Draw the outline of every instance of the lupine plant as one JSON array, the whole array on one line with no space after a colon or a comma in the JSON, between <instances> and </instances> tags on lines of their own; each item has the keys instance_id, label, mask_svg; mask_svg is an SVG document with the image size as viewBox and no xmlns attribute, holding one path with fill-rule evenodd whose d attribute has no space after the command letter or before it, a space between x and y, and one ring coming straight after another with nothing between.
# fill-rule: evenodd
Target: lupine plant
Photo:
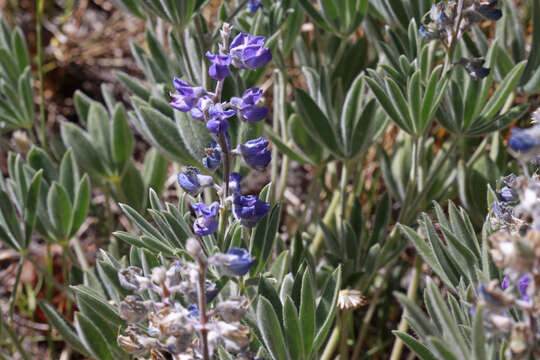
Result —
<instances>
[{"instance_id":1,"label":"lupine plant","mask_svg":"<svg viewBox=\"0 0 540 360\"><path fill-rule=\"evenodd\" d=\"M49 358L221 360L440 359L539 359L538 259L540 212L540 124L538 105L540 85L540 0L522 1L472 0L229 0L118 0L94 2L39 2L33 14L19 14L13 1L0 22L0 259L10 267L0 270L0 293L10 295L0 301L0 358L36 358L46 351ZM83 54L92 54L80 71L106 72L107 85L88 78L66 96L56 77L67 67L85 60ZM87 27L98 30L85 41L70 36ZM69 63L54 58L73 47L77 50ZM112 71L100 68L112 58L119 61ZM100 39L111 36L115 49ZM110 49L111 58L98 58ZM36 32L27 23L36 20Z\"/></svg>"}]
</instances>

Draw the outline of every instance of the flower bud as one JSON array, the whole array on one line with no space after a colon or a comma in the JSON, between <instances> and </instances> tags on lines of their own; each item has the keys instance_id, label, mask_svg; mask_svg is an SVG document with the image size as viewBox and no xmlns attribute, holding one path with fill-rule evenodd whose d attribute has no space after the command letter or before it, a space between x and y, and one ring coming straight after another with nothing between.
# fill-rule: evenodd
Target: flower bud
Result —
<instances>
[{"instance_id":1,"label":"flower bud","mask_svg":"<svg viewBox=\"0 0 540 360\"><path fill-rule=\"evenodd\" d=\"M165 283L166 277L166 270L162 267L155 267L152 269L151 280L155 285L161 286Z\"/></svg>"},{"instance_id":2,"label":"flower bud","mask_svg":"<svg viewBox=\"0 0 540 360\"><path fill-rule=\"evenodd\" d=\"M217 305L217 310L220 315L224 321L231 323L232 322L239 322L243 318L247 311L247 302L246 298L242 297L231 297L225 301L221 302Z\"/></svg>"},{"instance_id":3,"label":"flower bud","mask_svg":"<svg viewBox=\"0 0 540 360\"><path fill-rule=\"evenodd\" d=\"M146 290L148 287L148 279L143 276L143 272L140 268L133 266L129 266L128 268L119 270L118 272L118 276L121 286L127 290L138 292Z\"/></svg>"},{"instance_id":4,"label":"flower bud","mask_svg":"<svg viewBox=\"0 0 540 360\"><path fill-rule=\"evenodd\" d=\"M186 251L192 256L197 259L201 256L202 250L199 241L194 238L189 238L186 243Z\"/></svg>"},{"instance_id":5,"label":"flower bud","mask_svg":"<svg viewBox=\"0 0 540 360\"><path fill-rule=\"evenodd\" d=\"M254 169L262 172L271 161L271 152L268 148L269 142L262 137L259 138L247 141L245 144L240 144L237 149L245 163L250 167Z\"/></svg>"},{"instance_id":6,"label":"flower bud","mask_svg":"<svg viewBox=\"0 0 540 360\"><path fill-rule=\"evenodd\" d=\"M251 254L247 250L240 248L234 247L230 249L225 254L221 253L216 254L209 259L209 263L216 265L221 267L224 273L233 276L240 276L245 275L254 264L254 260Z\"/></svg>"}]
</instances>

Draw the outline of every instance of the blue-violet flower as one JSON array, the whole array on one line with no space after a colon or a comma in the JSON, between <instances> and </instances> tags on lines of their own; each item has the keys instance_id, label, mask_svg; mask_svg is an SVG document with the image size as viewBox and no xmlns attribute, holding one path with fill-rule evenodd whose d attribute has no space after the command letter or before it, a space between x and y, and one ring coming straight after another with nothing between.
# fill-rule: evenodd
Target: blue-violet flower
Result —
<instances>
[{"instance_id":1,"label":"blue-violet flower","mask_svg":"<svg viewBox=\"0 0 540 360\"><path fill-rule=\"evenodd\" d=\"M229 118L235 114L235 110L232 109L224 110L222 104L218 103L211 107L209 111L210 118L207 123L207 127L209 131L216 135L227 132L228 128L228 121L225 119Z\"/></svg>"},{"instance_id":2,"label":"blue-violet flower","mask_svg":"<svg viewBox=\"0 0 540 360\"><path fill-rule=\"evenodd\" d=\"M245 275L254 264L254 260L251 254L246 250L242 248L234 247L230 249L225 254L221 253L216 254L208 261L213 264L221 267L224 272L228 275L233 276L240 276Z\"/></svg>"},{"instance_id":3,"label":"blue-violet flower","mask_svg":"<svg viewBox=\"0 0 540 360\"><path fill-rule=\"evenodd\" d=\"M237 220L238 220L245 226L250 227L254 227L261 218L265 216L268 212L270 208L270 204L263 201L259 199L258 195L250 195L246 196L236 195L233 200L233 212Z\"/></svg>"},{"instance_id":4,"label":"blue-violet flower","mask_svg":"<svg viewBox=\"0 0 540 360\"><path fill-rule=\"evenodd\" d=\"M212 54L208 51L205 56L210 60L211 64L209 71L209 75L216 80L220 81L226 78L230 73L229 66L231 62L230 56L225 54Z\"/></svg>"},{"instance_id":5,"label":"blue-violet flower","mask_svg":"<svg viewBox=\"0 0 540 360\"><path fill-rule=\"evenodd\" d=\"M232 194L241 194L241 183L242 175L238 173L231 173L229 177L229 189Z\"/></svg>"},{"instance_id":6,"label":"blue-violet flower","mask_svg":"<svg viewBox=\"0 0 540 360\"><path fill-rule=\"evenodd\" d=\"M261 0L250 0L247 6L249 11L252 13L256 13L259 8L263 8L263 3L262 5Z\"/></svg>"},{"instance_id":7,"label":"blue-violet flower","mask_svg":"<svg viewBox=\"0 0 540 360\"><path fill-rule=\"evenodd\" d=\"M204 187L213 186L213 180L211 176L203 175L199 169L194 167L185 167L182 171L178 173L178 182L181 188L187 193L193 196L199 195L202 191Z\"/></svg>"},{"instance_id":8,"label":"blue-violet flower","mask_svg":"<svg viewBox=\"0 0 540 360\"><path fill-rule=\"evenodd\" d=\"M212 140L211 147L212 148L207 148L205 151L207 156L202 159L203 165L209 170L213 172L218 168L221 162L221 149L214 140L213 142Z\"/></svg>"},{"instance_id":9,"label":"blue-violet flower","mask_svg":"<svg viewBox=\"0 0 540 360\"><path fill-rule=\"evenodd\" d=\"M197 105L198 100L206 94L206 90L202 87L193 87L188 83L180 79L175 77L173 81L174 86L178 93L179 94L171 94L172 100L170 104L172 107L180 111L185 112L189 111Z\"/></svg>"},{"instance_id":10,"label":"blue-violet flower","mask_svg":"<svg viewBox=\"0 0 540 360\"><path fill-rule=\"evenodd\" d=\"M204 236L209 235L216 232L218 228L218 224L216 220L217 215L219 207L219 203L215 202L208 206L203 203L192 203L191 206L198 216L193 225L193 229L195 234L199 236Z\"/></svg>"},{"instance_id":11,"label":"blue-violet flower","mask_svg":"<svg viewBox=\"0 0 540 360\"><path fill-rule=\"evenodd\" d=\"M248 141L244 144L240 144L237 149L246 164L250 167L254 169L259 171L263 171L268 164L270 163L271 159L271 152L268 148L269 142L265 138L261 137L260 138L254 139Z\"/></svg>"},{"instance_id":12,"label":"blue-violet flower","mask_svg":"<svg viewBox=\"0 0 540 360\"><path fill-rule=\"evenodd\" d=\"M265 37L261 36L254 36L245 33L241 33L233 39L229 49L232 64L237 67L243 69L256 69L265 66L272 58L272 56L269 48L264 48Z\"/></svg>"},{"instance_id":13,"label":"blue-violet flower","mask_svg":"<svg viewBox=\"0 0 540 360\"><path fill-rule=\"evenodd\" d=\"M244 121L255 122L262 120L267 116L269 109L262 106L257 106L256 104L262 96L262 89L256 88L250 88L243 93L242 98L236 97L232 97L230 101L232 106L236 107L240 114L240 119Z\"/></svg>"}]
</instances>

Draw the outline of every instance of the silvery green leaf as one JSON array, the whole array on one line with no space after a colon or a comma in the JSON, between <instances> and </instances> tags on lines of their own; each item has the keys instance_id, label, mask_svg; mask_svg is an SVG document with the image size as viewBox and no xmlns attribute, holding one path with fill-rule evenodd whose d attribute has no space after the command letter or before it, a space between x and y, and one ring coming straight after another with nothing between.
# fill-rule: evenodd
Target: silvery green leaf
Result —
<instances>
[{"instance_id":1,"label":"silvery green leaf","mask_svg":"<svg viewBox=\"0 0 540 360\"><path fill-rule=\"evenodd\" d=\"M340 264L332 273L328 278L321 293L321 296L316 304L315 319L316 319L315 326L315 337L311 349L311 353L314 354L318 351L324 342L334 321L334 319L337 309L337 301L341 287L342 275L342 269Z\"/></svg>"},{"instance_id":2,"label":"silvery green leaf","mask_svg":"<svg viewBox=\"0 0 540 360\"><path fill-rule=\"evenodd\" d=\"M65 188L68 194L71 201L74 201L76 189L78 185L79 181L79 173L77 165L74 158L72 150L68 149L64 155L60 164L59 171L59 176L58 180L61 185Z\"/></svg>"},{"instance_id":3,"label":"silvery green leaf","mask_svg":"<svg viewBox=\"0 0 540 360\"><path fill-rule=\"evenodd\" d=\"M49 190L47 197L47 206L49 218L53 226L54 236L56 236L58 240L63 241L68 240L72 224L72 203L67 192L63 186L56 182L53 182Z\"/></svg>"},{"instance_id":4,"label":"silvery green leaf","mask_svg":"<svg viewBox=\"0 0 540 360\"><path fill-rule=\"evenodd\" d=\"M305 354L304 352L303 335L301 330L300 321L298 316L298 312L291 298L287 296L284 302L283 316L283 320L285 335L290 353L292 359L303 359Z\"/></svg>"},{"instance_id":5,"label":"silvery green leaf","mask_svg":"<svg viewBox=\"0 0 540 360\"><path fill-rule=\"evenodd\" d=\"M144 182L147 188L153 189L159 194L162 192L168 175L168 167L169 163L155 148L151 148L146 154L144 160L142 174Z\"/></svg>"},{"instance_id":6,"label":"silvery green leaf","mask_svg":"<svg viewBox=\"0 0 540 360\"><path fill-rule=\"evenodd\" d=\"M115 107L110 124L110 135L111 133L110 142L111 140L110 146L112 150L112 159L118 173L122 173L132 154L134 146L134 138L132 132L127 123L127 115L123 106L119 104Z\"/></svg>"},{"instance_id":7,"label":"silvery green leaf","mask_svg":"<svg viewBox=\"0 0 540 360\"><path fill-rule=\"evenodd\" d=\"M257 326L261 333L265 346L273 360L289 360L290 358L279 319L270 302L265 298L261 296L257 304Z\"/></svg>"},{"instance_id":8,"label":"silvery green leaf","mask_svg":"<svg viewBox=\"0 0 540 360\"><path fill-rule=\"evenodd\" d=\"M341 158L343 155L340 140L337 130L332 122L324 114L310 96L300 89L296 89L295 96L299 114L306 130L321 146L323 146L336 156Z\"/></svg>"},{"instance_id":9,"label":"silvery green leaf","mask_svg":"<svg viewBox=\"0 0 540 360\"><path fill-rule=\"evenodd\" d=\"M86 173L79 182L77 186L73 204L73 212L72 217L73 219L70 236L74 235L83 223L86 217L90 204L91 190L89 177Z\"/></svg>"},{"instance_id":10,"label":"silvery green leaf","mask_svg":"<svg viewBox=\"0 0 540 360\"><path fill-rule=\"evenodd\" d=\"M46 317L48 321L71 346L79 352L86 356L91 356L89 351L81 341L80 336L70 322L63 317L53 306L43 300L38 300L39 305Z\"/></svg>"},{"instance_id":11,"label":"silvery green leaf","mask_svg":"<svg viewBox=\"0 0 540 360\"><path fill-rule=\"evenodd\" d=\"M99 360L112 360L113 357L105 338L101 332L92 321L81 313L75 313L75 327L82 342L92 355Z\"/></svg>"},{"instance_id":12,"label":"silvery green leaf","mask_svg":"<svg viewBox=\"0 0 540 360\"><path fill-rule=\"evenodd\" d=\"M414 351L417 356L422 360L436 360L437 358L429 349L429 348L424 345L420 342L411 336L406 333L399 331L393 331L394 335L395 335L413 351Z\"/></svg>"},{"instance_id":13,"label":"silvery green leaf","mask_svg":"<svg viewBox=\"0 0 540 360\"><path fill-rule=\"evenodd\" d=\"M313 345L317 329L316 327L315 298L315 293L313 287L313 282L309 268L307 268L304 273L302 280L301 299L299 313L300 324L304 348L304 354L312 354Z\"/></svg>"}]
</instances>

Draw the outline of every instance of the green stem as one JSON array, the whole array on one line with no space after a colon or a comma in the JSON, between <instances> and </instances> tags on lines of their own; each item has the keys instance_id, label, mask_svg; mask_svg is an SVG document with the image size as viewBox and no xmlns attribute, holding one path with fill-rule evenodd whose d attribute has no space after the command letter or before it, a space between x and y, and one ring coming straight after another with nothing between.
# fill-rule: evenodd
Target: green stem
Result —
<instances>
[{"instance_id":1,"label":"green stem","mask_svg":"<svg viewBox=\"0 0 540 360\"><path fill-rule=\"evenodd\" d=\"M348 164L344 161L342 164L342 169L340 185L340 192L341 190L340 199L340 217L341 221L345 221L346 220L346 216L347 200L348 200L347 193L347 189L349 174ZM341 226L341 224L337 225Z\"/></svg>"},{"instance_id":2,"label":"green stem","mask_svg":"<svg viewBox=\"0 0 540 360\"><path fill-rule=\"evenodd\" d=\"M280 176L279 188L277 201L279 201L283 200L285 189L286 191L287 181L290 165L290 160L288 156L284 155L282 159L282 164Z\"/></svg>"},{"instance_id":3,"label":"green stem","mask_svg":"<svg viewBox=\"0 0 540 360\"><path fill-rule=\"evenodd\" d=\"M341 324L340 345L340 359L349 359L349 351L347 341L348 343L348 335L350 315L352 313L348 310L343 310L340 315L339 320Z\"/></svg>"},{"instance_id":4,"label":"green stem","mask_svg":"<svg viewBox=\"0 0 540 360\"><path fill-rule=\"evenodd\" d=\"M337 323L335 327L334 328L329 340L321 357L320 360L331 360L332 356L340 341L341 325L341 324L338 320Z\"/></svg>"},{"instance_id":5,"label":"green stem","mask_svg":"<svg viewBox=\"0 0 540 360\"><path fill-rule=\"evenodd\" d=\"M80 242L77 236L72 238L72 242L75 252L75 254L80 265L83 271L85 272L89 271L90 268L85 254L83 250ZM68 253L70 253L69 250L68 248Z\"/></svg>"},{"instance_id":6,"label":"green stem","mask_svg":"<svg viewBox=\"0 0 540 360\"><path fill-rule=\"evenodd\" d=\"M23 266L25 260L23 256L21 254L19 261L17 272L14 285L13 287L12 298L10 305L10 313L9 311L11 323L13 323L14 312L18 289L19 284Z\"/></svg>"},{"instance_id":7,"label":"green stem","mask_svg":"<svg viewBox=\"0 0 540 360\"><path fill-rule=\"evenodd\" d=\"M340 195L338 191L335 191L326 213L323 219L323 224L327 226L329 225L334 215L339 203ZM311 253L315 256L317 253L322 243L323 237L323 230L319 227L314 238L311 249Z\"/></svg>"},{"instance_id":8,"label":"green stem","mask_svg":"<svg viewBox=\"0 0 540 360\"><path fill-rule=\"evenodd\" d=\"M422 264L422 260L420 256L416 254L413 276L408 288L407 295L408 299L414 302L416 298L420 277ZM390 360L399 360L403 349L403 343L400 339L396 337L392 351L391 355ZM400 323L398 327L398 331L402 332L406 332L408 329L408 323L406 317L408 312L403 311L402 317Z\"/></svg>"},{"instance_id":9,"label":"green stem","mask_svg":"<svg viewBox=\"0 0 540 360\"><path fill-rule=\"evenodd\" d=\"M382 292L383 286L379 286L376 290L369 307L362 321L362 326L359 333L355 343L355 347L353 353L352 360L358 360L363 343L366 337L368 328L372 318L375 312L379 297ZM385 278L387 278L387 274L392 273L388 270L385 274Z\"/></svg>"},{"instance_id":10,"label":"green stem","mask_svg":"<svg viewBox=\"0 0 540 360\"><path fill-rule=\"evenodd\" d=\"M30 360L21 343L17 337L17 335L13 329L7 325L4 321L3 314L0 314L0 325L7 333L13 344L17 350L19 355L20 355L23 360Z\"/></svg>"},{"instance_id":11,"label":"green stem","mask_svg":"<svg viewBox=\"0 0 540 360\"><path fill-rule=\"evenodd\" d=\"M37 58L38 73L39 83L39 90L40 104L39 104L41 124L41 143L44 150L47 151L46 121L45 114L45 103L43 85L44 78L43 73L43 64L42 31L42 19L44 3L44 0L38 0L37 4L36 23L36 36Z\"/></svg>"}]
</instances>

